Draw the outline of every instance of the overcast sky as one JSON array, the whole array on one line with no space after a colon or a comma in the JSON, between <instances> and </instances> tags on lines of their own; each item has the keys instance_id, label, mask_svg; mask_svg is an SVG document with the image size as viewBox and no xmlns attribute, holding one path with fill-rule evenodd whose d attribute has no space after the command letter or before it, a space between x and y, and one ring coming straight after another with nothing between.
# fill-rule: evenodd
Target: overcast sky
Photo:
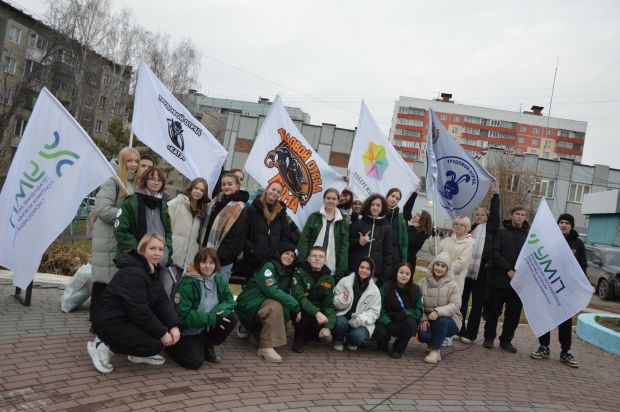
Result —
<instances>
[{"instance_id":1,"label":"overcast sky","mask_svg":"<svg viewBox=\"0 0 620 412\"><path fill-rule=\"evenodd\" d=\"M529 0L513 1L302 1L208 1L116 0L117 5L131 8L140 24L150 30L169 32L174 40L190 37L202 53L202 68L199 78L201 92L209 96L254 101L260 96L272 99L279 93L286 105L300 107L311 115L313 124L334 123L339 127L355 128L362 98L368 107L387 135L395 102L400 95L422 98L434 98L441 92L451 92L456 103L519 111L539 104L548 113L556 61L560 62L550 115L588 122L583 164L601 163L620 169L620 1ZM43 15L47 7L43 0L12 0L37 15Z\"/></svg>"}]
</instances>

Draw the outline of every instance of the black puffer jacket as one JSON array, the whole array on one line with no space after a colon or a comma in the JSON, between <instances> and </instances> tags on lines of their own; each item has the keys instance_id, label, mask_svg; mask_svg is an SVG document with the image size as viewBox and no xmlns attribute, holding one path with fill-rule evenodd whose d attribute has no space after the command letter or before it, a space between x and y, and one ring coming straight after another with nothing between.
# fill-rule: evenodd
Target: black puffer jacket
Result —
<instances>
[{"instance_id":1,"label":"black puffer jacket","mask_svg":"<svg viewBox=\"0 0 620 412\"><path fill-rule=\"evenodd\" d=\"M526 240L530 226L528 222L524 221L523 225L519 228L514 227L511 220L503 220L503 226L498 232L495 237L492 250L491 266L492 268L489 282L491 286L503 289L511 289L510 279L506 273L510 270L514 270L518 256Z\"/></svg>"},{"instance_id":2,"label":"black puffer jacket","mask_svg":"<svg viewBox=\"0 0 620 412\"><path fill-rule=\"evenodd\" d=\"M244 234L243 259L233 267L233 274L236 276L242 276L249 278L258 268L271 259L278 259L278 253L280 242L285 241L293 243L293 239L291 238L290 229L286 214L286 207L282 202L278 202L279 211L270 224L266 219L263 212L263 204L258 196L246 209L243 213L243 218L242 222L244 230Z\"/></svg>"},{"instance_id":3,"label":"black puffer jacket","mask_svg":"<svg viewBox=\"0 0 620 412\"><path fill-rule=\"evenodd\" d=\"M500 199L499 194L495 193L491 198L489 214L486 226L485 242L481 262L481 268L492 258L492 252L493 242L500 225ZM470 233L477 227L477 224L473 224Z\"/></svg>"},{"instance_id":4,"label":"black puffer jacket","mask_svg":"<svg viewBox=\"0 0 620 412\"><path fill-rule=\"evenodd\" d=\"M587 267L587 259L585 250L585 246L583 242L579 237L578 233L572 228L571 231L565 238L568 244L585 274Z\"/></svg>"},{"instance_id":5,"label":"black puffer jacket","mask_svg":"<svg viewBox=\"0 0 620 412\"><path fill-rule=\"evenodd\" d=\"M119 269L99 299L93 315L93 327L96 334L98 330L113 328L122 323L132 323L141 328L153 337L158 339L165 335L169 329L178 325L178 317L173 305L163 288L159 276L161 266L157 266L154 273L149 273L149 266L146 258L134 249L126 253L114 262Z\"/></svg>"},{"instance_id":6,"label":"black puffer jacket","mask_svg":"<svg viewBox=\"0 0 620 412\"><path fill-rule=\"evenodd\" d=\"M384 280L388 280L392 275L392 266L391 227L384 216L373 218L369 216L364 216L357 221L352 223L349 229L349 272L355 272L358 264L362 257L370 256L375 261L375 275L381 285ZM363 246L359 243L360 233L364 235L368 233L372 241Z\"/></svg>"}]
</instances>

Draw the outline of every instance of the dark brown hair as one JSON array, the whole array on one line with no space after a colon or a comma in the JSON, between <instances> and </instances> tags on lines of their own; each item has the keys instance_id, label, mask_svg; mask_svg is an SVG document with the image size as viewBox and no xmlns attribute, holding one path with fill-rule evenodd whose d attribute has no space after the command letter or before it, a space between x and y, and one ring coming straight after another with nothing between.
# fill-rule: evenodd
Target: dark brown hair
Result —
<instances>
[{"instance_id":1,"label":"dark brown hair","mask_svg":"<svg viewBox=\"0 0 620 412\"><path fill-rule=\"evenodd\" d=\"M325 190L323 194L323 199L325 199L328 193L335 193L338 200L340 195L337 189L333 188L329 188Z\"/></svg>"},{"instance_id":2,"label":"dark brown hair","mask_svg":"<svg viewBox=\"0 0 620 412\"><path fill-rule=\"evenodd\" d=\"M360 213L365 216L371 216L370 209L371 204L374 200L378 199L381 201L382 207L380 214L380 216L384 215L388 209L387 203L384 197L377 193L373 193L363 202L362 207Z\"/></svg>"},{"instance_id":3,"label":"dark brown hair","mask_svg":"<svg viewBox=\"0 0 620 412\"><path fill-rule=\"evenodd\" d=\"M424 232L425 234L430 236L432 233L432 228L433 224L431 215L427 211L423 210L421 212L419 223L417 230L421 232Z\"/></svg>"},{"instance_id":4,"label":"dark brown hair","mask_svg":"<svg viewBox=\"0 0 620 412\"><path fill-rule=\"evenodd\" d=\"M230 178L234 179L235 183L240 186L241 183L239 177L232 172L233 171L229 171L223 174L222 179L225 178Z\"/></svg>"},{"instance_id":5,"label":"dark brown hair","mask_svg":"<svg viewBox=\"0 0 620 412\"><path fill-rule=\"evenodd\" d=\"M212 248L201 248L195 256L193 263L194 268L202 275L200 271L200 263L204 262L208 259L206 258L210 258L214 261L215 265L214 273L219 272L220 268L220 262L217 256L217 251Z\"/></svg>"},{"instance_id":6,"label":"dark brown hair","mask_svg":"<svg viewBox=\"0 0 620 412\"><path fill-rule=\"evenodd\" d=\"M202 217L204 217L207 208L210 201L208 194L208 185L207 181L203 178L196 178L189 183L187 190L187 195L189 199L190 203L190 207L193 214ZM194 200L191 195L193 188L197 186L199 183L203 183L204 187L204 194L202 198L198 200Z\"/></svg>"},{"instance_id":7,"label":"dark brown hair","mask_svg":"<svg viewBox=\"0 0 620 412\"><path fill-rule=\"evenodd\" d=\"M399 193L402 200L402 191L400 189L396 188L392 188L390 189L389 189L385 197L386 197L386 200L392 193L396 192L400 192Z\"/></svg>"},{"instance_id":8,"label":"dark brown hair","mask_svg":"<svg viewBox=\"0 0 620 412\"><path fill-rule=\"evenodd\" d=\"M159 194L165 190L166 182L166 177L163 171L158 167L152 167L146 170L143 176L141 176L139 188L146 188L146 183L149 178L154 174L156 174L162 182L162 185L159 191Z\"/></svg>"},{"instance_id":9,"label":"dark brown hair","mask_svg":"<svg viewBox=\"0 0 620 412\"><path fill-rule=\"evenodd\" d=\"M353 199L353 194L350 190L346 189L343 189L341 193L337 195L340 200L340 195L347 195L349 196L349 200L345 203L339 206L343 207L341 208L349 209L352 207Z\"/></svg>"}]
</instances>

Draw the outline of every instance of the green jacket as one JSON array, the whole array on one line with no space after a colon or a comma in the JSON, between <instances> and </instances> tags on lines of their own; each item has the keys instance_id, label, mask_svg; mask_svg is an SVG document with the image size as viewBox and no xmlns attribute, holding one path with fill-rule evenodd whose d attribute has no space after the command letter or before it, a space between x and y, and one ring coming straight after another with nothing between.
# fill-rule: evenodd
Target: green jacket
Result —
<instances>
[{"instance_id":1,"label":"green jacket","mask_svg":"<svg viewBox=\"0 0 620 412\"><path fill-rule=\"evenodd\" d=\"M115 223L114 232L117 242L117 252L116 257L118 258L123 255L126 251L137 248L140 239L137 239L135 234L138 232L138 218L139 210L137 194L133 193L124 200L121 207L121 214L117 219ZM161 212L161 216L165 231L165 243L169 253L169 257L166 266L172 265L172 253L173 255L171 222L166 202L162 201Z\"/></svg>"},{"instance_id":2,"label":"green jacket","mask_svg":"<svg viewBox=\"0 0 620 412\"><path fill-rule=\"evenodd\" d=\"M405 310L406 316L414 318L418 323L421 318L424 310L423 299L423 295L421 291L419 291L417 301L414 307ZM388 314L385 310L385 285L380 287L381 301L381 312L377 321L377 322L386 326L390 324L392 320Z\"/></svg>"},{"instance_id":3,"label":"green jacket","mask_svg":"<svg viewBox=\"0 0 620 412\"><path fill-rule=\"evenodd\" d=\"M181 331L191 329L201 329L216 325L216 313L222 311L221 315L225 317L231 313L236 305L233 294L224 278L219 273L213 274L217 289L217 295L219 303L208 313L197 310L201 300L202 288L200 284L202 280L196 276L184 277L177 289L177 294L174 299L180 298L178 305L179 325Z\"/></svg>"},{"instance_id":4,"label":"green jacket","mask_svg":"<svg viewBox=\"0 0 620 412\"><path fill-rule=\"evenodd\" d=\"M409 237L407 229L407 225L404 218L402 213L398 215L399 222L398 220L398 236L401 258L402 262L407 262ZM398 263L394 261L395 265Z\"/></svg>"},{"instance_id":5,"label":"green jacket","mask_svg":"<svg viewBox=\"0 0 620 412\"><path fill-rule=\"evenodd\" d=\"M310 270L308 263L303 263L296 268L295 273L295 278L292 289L292 295L300 304L302 310L308 314L313 315L320 311L329 319L325 326L331 330L334 327L336 319L336 311L333 305L334 296L333 292L335 284L334 279L327 266L323 267L320 277L316 283L312 276L308 271Z\"/></svg>"},{"instance_id":6,"label":"green jacket","mask_svg":"<svg viewBox=\"0 0 620 412\"><path fill-rule=\"evenodd\" d=\"M287 277L283 266L273 261L269 261L262 266L252 275L245 288L237 298L237 306L235 310L240 320L246 327L250 327L256 315L256 313L266 299L272 299L281 303L283 307L284 320L285 324L290 318L291 313L298 313L300 310L299 302L286 291L280 287L283 281L289 285L289 291L293 279L289 271L288 282L282 278Z\"/></svg>"},{"instance_id":7,"label":"green jacket","mask_svg":"<svg viewBox=\"0 0 620 412\"><path fill-rule=\"evenodd\" d=\"M344 218L333 223L334 227L334 232L336 259L336 264L335 273L337 280L347 275L348 267L349 231L349 225ZM302 232L301 237L298 243L298 262L306 262L309 251L314 245L323 225L323 216L319 211L311 214L307 220Z\"/></svg>"}]
</instances>

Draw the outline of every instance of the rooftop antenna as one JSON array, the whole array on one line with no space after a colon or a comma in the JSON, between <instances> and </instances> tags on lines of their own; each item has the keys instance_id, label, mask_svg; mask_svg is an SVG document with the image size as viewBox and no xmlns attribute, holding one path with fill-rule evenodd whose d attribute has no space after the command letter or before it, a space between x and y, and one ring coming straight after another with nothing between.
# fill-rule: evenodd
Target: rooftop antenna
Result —
<instances>
[{"instance_id":1,"label":"rooftop antenna","mask_svg":"<svg viewBox=\"0 0 620 412\"><path fill-rule=\"evenodd\" d=\"M556 63L556 66L553 81L551 94L548 112L546 129L548 130L551 113L553 97L557 74L559 63L559 56ZM545 137L546 135L547 131L546 133L545 131Z\"/></svg>"}]
</instances>

